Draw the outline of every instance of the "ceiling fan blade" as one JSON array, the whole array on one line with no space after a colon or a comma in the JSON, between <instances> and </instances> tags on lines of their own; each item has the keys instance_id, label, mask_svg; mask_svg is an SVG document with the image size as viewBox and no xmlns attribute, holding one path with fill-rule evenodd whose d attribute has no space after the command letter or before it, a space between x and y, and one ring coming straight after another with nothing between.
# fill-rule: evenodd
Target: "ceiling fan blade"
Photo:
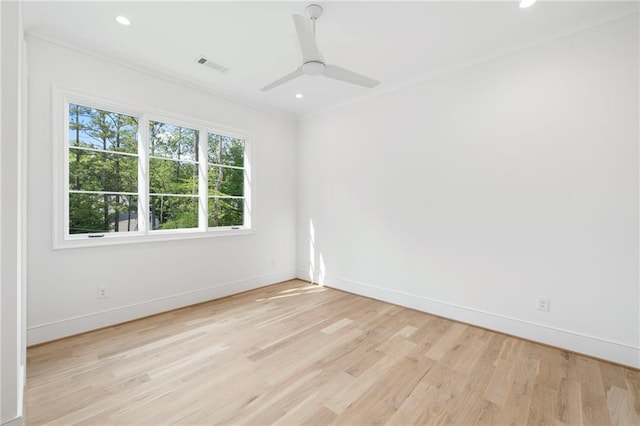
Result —
<instances>
[{"instance_id":1,"label":"ceiling fan blade","mask_svg":"<svg viewBox=\"0 0 640 426\"><path fill-rule=\"evenodd\" d=\"M309 62L311 61L324 62L323 56L317 46L313 22L309 19L300 15L294 14L293 17L300 45L303 58L303 63Z\"/></svg>"},{"instance_id":2,"label":"ceiling fan blade","mask_svg":"<svg viewBox=\"0 0 640 426\"><path fill-rule=\"evenodd\" d=\"M377 86L380 82L376 80L371 78L346 69L335 65L327 65L323 74L326 77L370 88Z\"/></svg>"},{"instance_id":3,"label":"ceiling fan blade","mask_svg":"<svg viewBox=\"0 0 640 426\"><path fill-rule=\"evenodd\" d=\"M262 88L261 91L265 92L283 84L298 77L303 75L303 72L301 66L294 71L275 81Z\"/></svg>"}]
</instances>

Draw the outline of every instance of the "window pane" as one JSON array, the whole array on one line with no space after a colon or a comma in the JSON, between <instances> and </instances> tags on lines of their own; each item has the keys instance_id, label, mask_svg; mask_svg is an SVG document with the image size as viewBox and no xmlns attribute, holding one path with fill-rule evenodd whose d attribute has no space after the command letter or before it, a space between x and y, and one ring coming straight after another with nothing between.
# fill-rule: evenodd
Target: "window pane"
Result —
<instances>
[{"instance_id":1,"label":"window pane","mask_svg":"<svg viewBox=\"0 0 640 426\"><path fill-rule=\"evenodd\" d=\"M82 150L69 147L69 189L79 191L126 192L137 192L138 166L138 158L133 156Z\"/></svg>"},{"instance_id":2,"label":"window pane","mask_svg":"<svg viewBox=\"0 0 640 426\"><path fill-rule=\"evenodd\" d=\"M149 148L151 156L155 156L169 158L176 160L198 161L198 131L192 129L154 121L150 121L149 128L149 132L150 141Z\"/></svg>"},{"instance_id":3,"label":"window pane","mask_svg":"<svg viewBox=\"0 0 640 426\"><path fill-rule=\"evenodd\" d=\"M104 194L105 195L69 193L69 234L76 234L123 232L137 231L137 197L124 195Z\"/></svg>"},{"instance_id":4,"label":"window pane","mask_svg":"<svg viewBox=\"0 0 640 426\"><path fill-rule=\"evenodd\" d=\"M137 141L138 123L137 118L125 115L84 106L69 103L69 129L68 140L70 146L79 146L102 150L106 150L133 153L137 153L138 149Z\"/></svg>"},{"instance_id":5,"label":"window pane","mask_svg":"<svg viewBox=\"0 0 640 426\"><path fill-rule=\"evenodd\" d=\"M149 200L150 216L150 228L154 230L165 229L173 229L198 228L198 201L197 197L160 196L151 195Z\"/></svg>"},{"instance_id":6,"label":"window pane","mask_svg":"<svg viewBox=\"0 0 640 426\"><path fill-rule=\"evenodd\" d=\"M198 170L196 165L192 163L186 163L170 160L155 159L151 158L149 163L150 185L150 193L163 194L198 194Z\"/></svg>"},{"instance_id":7,"label":"window pane","mask_svg":"<svg viewBox=\"0 0 640 426\"><path fill-rule=\"evenodd\" d=\"M209 167L208 185L209 187L208 195L235 196L244 196L244 169L236 169L217 166Z\"/></svg>"},{"instance_id":8,"label":"window pane","mask_svg":"<svg viewBox=\"0 0 640 426\"><path fill-rule=\"evenodd\" d=\"M244 152L245 144L244 140L213 134L208 134L208 160L210 164L220 164L240 167L244 167Z\"/></svg>"},{"instance_id":9,"label":"window pane","mask_svg":"<svg viewBox=\"0 0 640 426\"><path fill-rule=\"evenodd\" d=\"M208 204L208 227L231 226L242 226L244 223L244 200L237 198L228 198L210 197Z\"/></svg>"}]
</instances>

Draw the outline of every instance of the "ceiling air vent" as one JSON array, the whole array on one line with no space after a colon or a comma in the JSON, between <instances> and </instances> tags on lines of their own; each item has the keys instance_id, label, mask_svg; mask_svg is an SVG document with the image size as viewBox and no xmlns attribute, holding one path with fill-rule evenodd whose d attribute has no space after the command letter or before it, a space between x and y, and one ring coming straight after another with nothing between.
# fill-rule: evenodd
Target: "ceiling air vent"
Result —
<instances>
[{"instance_id":1,"label":"ceiling air vent","mask_svg":"<svg viewBox=\"0 0 640 426\"><path fill-rule=\"evenodd\" d=\"M196 59L196 62L199 64L204 65L217 71L221 73L226 73L229 69L223 66L213 62L209 60L205 57L201 56Z\"/></svg>"}]
</instances>

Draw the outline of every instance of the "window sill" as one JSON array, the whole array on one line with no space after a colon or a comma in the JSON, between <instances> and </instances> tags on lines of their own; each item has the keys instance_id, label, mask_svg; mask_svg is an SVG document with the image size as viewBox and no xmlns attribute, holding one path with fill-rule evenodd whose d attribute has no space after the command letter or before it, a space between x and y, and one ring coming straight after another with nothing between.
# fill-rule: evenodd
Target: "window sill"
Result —
<instances>
[{"instance_id":1,"label":"window sill","mask_svg":"<svg viewBox=\"0 0 640 426\"><path fill-rule=\"evenodd\" d=\"M54 241L53 250L110 246L145 243L151 243L171 241L223 237L242 236L255 234L255 230L251 228L241 228L237 229L225 228L203 232L199 230L177 230L155 231L145 235L141 234L131 235L119 234L106 234L104 238L75 237L63 240Z\"/></svg>"}]
</instances>

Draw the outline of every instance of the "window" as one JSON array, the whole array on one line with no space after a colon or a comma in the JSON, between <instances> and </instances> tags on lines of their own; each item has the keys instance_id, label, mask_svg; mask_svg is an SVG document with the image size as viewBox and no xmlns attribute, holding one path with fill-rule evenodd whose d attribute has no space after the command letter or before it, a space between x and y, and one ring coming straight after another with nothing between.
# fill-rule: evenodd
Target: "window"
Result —
<instances>
[{"instance_id":1,"label":"window","mask_svg":"<svg viewBox=\"0 0 640 426\"><path fill-rule=\"evenodd\" d=\"M149 196L150 228L154 230L163 229L179 229L198 228L199 224L198 205L199 187L198 130L168 124L154 121L149 121Z\"/></svg>"},{"instance_id":2,"label":"window","mask_svg":"<svg viewBox=\"0 0 640 426\"><path fill-rule=\"evenodd\" d=\"M245 148L243 140L215 134L208 134L208 156L209 160L208 177L208 223L209 227L242 225L244 218L244 177L245 173L244 164L244 154Z\"/></svg>"},{"instance_id":3,"label":"window","mask_svg":"<svg viewBox=\"0 0 640 426\"><path fill-rule=\"evenodd\" d=\"M66 95L63 102L65 115L64 165L59 168L62 184L56 199L56 211L63 212L58 221L56 242L59 247L161 239L245 233L251 229L248 140L237 131L222 131L207 123L129 108L78 96Z\"/></svg>"},{"instance_id":4,"label":"window","mask_svg":"<svg viewBox=\"0 0 640 426\"><path fill-rule=\"evenodd\" d=\"M134 117L69 103L68 164L68 209L69 213L68 234L94 234L108 232L129 232L137 230L138 178L138 147L137 136L138 120Z\"/></svg>"}]
</instances>

